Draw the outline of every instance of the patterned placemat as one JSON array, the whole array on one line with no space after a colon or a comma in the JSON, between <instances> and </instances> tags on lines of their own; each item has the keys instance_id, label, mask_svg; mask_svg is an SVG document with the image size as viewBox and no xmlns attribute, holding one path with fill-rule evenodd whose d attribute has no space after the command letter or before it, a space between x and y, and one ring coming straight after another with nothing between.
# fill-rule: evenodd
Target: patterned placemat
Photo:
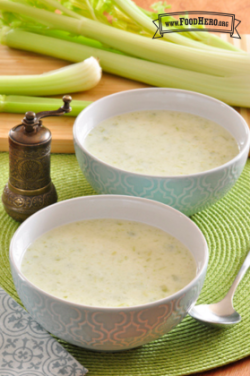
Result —
<instances>
[{"instance_id":1,"label":"patterned placemat","mask_svg":"<svg viewBox=\"0 0 250 376\"><path fill-rule=\"evenodd\" d=\"M136 349L119 353L101 353L88 351L60 341L67 350L82 364L89 369L89 374L95 376L134 376L139 375L156 376L172 376L185 375L206 370L229 363L242 358L250 354L250 271L244 278L239 287L235 296L234 305L242 317L242 322L231 328L223 329L209 328L197 322L188 316L170 333L155 341ZM243 173L233 189L218 203L204 212L195 215L191 218L200 228L206 237L210 251L209 266L206 281L199 300L200 303L210 303L221 299L227 291L247 253L250 245L250 161L248 161ZM77 196L95 194L82 175L74 155L52 155L52 179L57 189L60 201ZM10 239L19 225L7 215L1 204L0 209L0 284L16 301L20 302L14 287L9 266L8 253ZM0 153L0 190L8 180L8 154Z\"/></svg>"}]
</instances>

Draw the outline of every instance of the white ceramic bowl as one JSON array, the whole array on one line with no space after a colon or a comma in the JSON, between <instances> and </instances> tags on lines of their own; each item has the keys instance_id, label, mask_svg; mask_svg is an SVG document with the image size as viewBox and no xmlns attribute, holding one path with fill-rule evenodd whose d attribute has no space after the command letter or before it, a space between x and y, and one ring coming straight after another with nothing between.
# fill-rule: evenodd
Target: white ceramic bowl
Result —
<instances>
[{"instance_id":1,"label":"white ceramic bowl","mask_svg":"<svg viewBox=\"0 0 250 376\"><path fill-rule=\"evenodd\" d=\"M208 207L223 197L235 183L242 171L248 155L250 139L249 130L245 120L233 108L218 100L198 93L178 89L156 88L148 88L122 92L105 97L95 102L82 111L77 118L74 125L73 132L76 155L81 169L86 178L97 193L129 195L143 197L159 201L176 208L187 215L191 215ZM112 166L102 161L87 151L84 145L84 141L89 132L102 121L119 114L150 109L155 110L170 110L191 113L214 121L229 131L235 139L239 147L239 152L237 156L227 163L211 170L195 174L178 176L154 176L130 172Z\"/></svg>"},{"instance_id":2,"label":"white ceramic bowl","mask_svg":"<svg viewBox=\"0 0 250 376\"><path fill-rule=\"evenodd\" d=\"M24 305L34 319L38 322L47 330L58 337L78 346L94 350L112 351L125 350L142 345L159 337L168 332L180 322L194 304L198 297L202 287L206 272L208 260L208 248L204 237L200 230L189 218L172 208L152 200L127 196L111 195L81 197L64 201L50 206L29 217L18 229L12 239L10 247L10 261L14 282L18 293ZM87 219L95 219L97 218L112 218L137 221L154 226L166 231L186 245L193 255L197 266L197 273L195 278L180 291L166 298L147 304L132 307L112 308L91 307L66 301L46 293L28 281L21 271L21 264L23 256L28 246L44 233L56 227L72 222Z\"/></svg>"}]
</instances>

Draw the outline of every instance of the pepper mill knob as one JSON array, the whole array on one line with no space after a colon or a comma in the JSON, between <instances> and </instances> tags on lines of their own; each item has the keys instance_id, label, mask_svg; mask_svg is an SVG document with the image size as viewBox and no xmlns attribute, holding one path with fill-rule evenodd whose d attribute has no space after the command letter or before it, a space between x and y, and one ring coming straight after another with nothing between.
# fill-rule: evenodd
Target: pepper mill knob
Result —
<instances>
[{"instance_id":1,"label":"pepper mill knob","mask_svg":"<svg viewBox=\"0 0 250 376\"><path fill-rule=\"evenodd\" d=\"M36 114L34 112L30 111L29 111L25 113L25 116L22 122L25 128L25 131L28 132L32 132L34 129Z\"/></svg>"},{"instance_id":2,"label":"pepper mill knob","mask_svg":"<svg viewBox=\"0 0 250 376\"><path fill-rule=\"evenodd\" d=\"M69 113L70 111L70 102L72 101L72 97L70 95L66 95L62 97L64 104L63 109L64 107L65 112L67 112L66 109L67 109Z\"/></svg>"},{"instance_id":3,"label":"pepper mill knob","mask_svg":"<svg viewBox=\"0 0 250 376\"><path fill-rule=\"evenodd\" d=\"M30 111L28 111L27 113L26 111L25 118L27 121L33 121L35 118L36 114L34 112Z\"/></svg>"}]
</instances>

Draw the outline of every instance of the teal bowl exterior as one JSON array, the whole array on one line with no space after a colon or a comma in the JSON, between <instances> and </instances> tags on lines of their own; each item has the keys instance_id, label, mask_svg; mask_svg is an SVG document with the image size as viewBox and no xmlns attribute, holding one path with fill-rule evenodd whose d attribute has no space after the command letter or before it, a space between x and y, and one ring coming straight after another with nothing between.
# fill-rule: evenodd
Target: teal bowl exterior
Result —
<instances>
[{"instance_id":1,"label":"teal bowl exterior","mask_svg":"<svg viewBox=\"0 0 250 376\"><path fill-rule=\"evenodd\" d=\"M171 206L189 216L206 208L212 205L223 197L232 187L240 175L245 165L248 153L246 152L244 156L226 167L213 171L200 174L181 177L168 177L146 176L135 174L122 170L117 169L101 162L83 151L76 143L75 150L77 159L81 169L87 180L97 193L102 194L114 194L136 196L155 200Z\"/></svg>"},{"instance_id":2,"label":"teal bowl exterior","mask_svg":"<svg viewBox=\"0 0 250 376\"><path fill-rule=\"evenodd\" d=\"M219 101L204 95L183 90L150 88L123 92L103 98L82 111L76 120L73 131L76 156L81 169L87 180L98 194L114 194L136 196L155 200L171 206L189 216L207 208L222 198L232 187L240 176L246 162L249 151L249 129L244 119L231 107ZM114 116L120 113L138 111L145 109L165 109L188 112L211 119L227 129L235 138L239 146L239 154L233 159L227 163L214 169L196 174L181 176L153 176L135 173L123 170L110 165L100 160L86 150L84 146L84 140L90 130L106 118Z\"/></svg>"}]
</instances>

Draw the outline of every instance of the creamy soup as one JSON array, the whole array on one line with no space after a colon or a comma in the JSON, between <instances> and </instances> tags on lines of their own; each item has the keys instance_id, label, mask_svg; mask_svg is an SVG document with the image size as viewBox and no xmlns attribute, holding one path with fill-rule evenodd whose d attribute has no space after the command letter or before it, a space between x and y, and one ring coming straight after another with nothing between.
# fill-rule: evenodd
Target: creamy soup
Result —
<instances>
[{"instance_id":1,"label":"creamy soup","mask_svg":"<svg viewBox=\"0 0 250 376\"><path fill-rule=\"evenodd\" d=\"M105 120L95 127L87 136L84 145L87 150L104 162L127 171L145 174L170 176L191 174L209 170L224 164L233 158L238 154L238 145L229 132L215 122L206 119L192 114L180 112L156 110L158 111L145 111L122 114Z\"/></svg>"},{"instance_id":2,"label":"creamy soup","mask_svg":"<svg viewBox=\"0 0 250 376\"><path fill-rule=\"evenodd\" d=\"M162 230L142 223L110 219L97 219L77 222L58 227L46 233L36 240L26 251L22 263L22 272L31 282L43 290L58 297L74 302L92 306L117 307L138 305L154 301L168 296L181 289L191 281L196 276L196 263L189 250L179 241Z\"/></svg>"}]
</instances>

